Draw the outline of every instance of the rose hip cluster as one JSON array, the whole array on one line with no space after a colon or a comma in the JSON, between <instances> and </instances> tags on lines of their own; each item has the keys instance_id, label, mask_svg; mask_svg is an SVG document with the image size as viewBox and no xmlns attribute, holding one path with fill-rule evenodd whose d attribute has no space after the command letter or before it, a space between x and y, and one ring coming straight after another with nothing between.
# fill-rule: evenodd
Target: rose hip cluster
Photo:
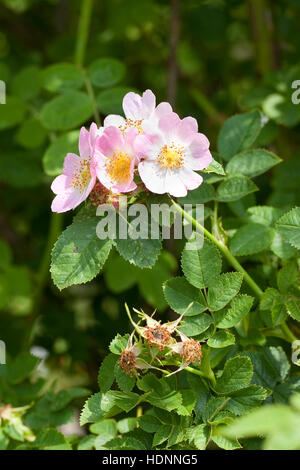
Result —
<instances>
[{"instance_id":1,"label":"rose hip cluster","mask_svg":"<svg viewBox=\"0 0 300 470\"><path fill-rule=\"evenodd\" d=\"M128 375L132 376L136 373L137 369L160 369L153 364L162 365L160 354L167 360L174 353L179 355L181 359L181 363L178 369L173 372L168 374L168 376L178 372L191 363L200 362L202 357L202 350L199 342L189 338L177 328L182 320L182 315L175 321L163 324L142 312L138 312L142 321L146 322L146 326L141 326L133 321L127 308L127 312L136 332L142 337L151 349L156 347L157 355L150 350L150 358L146 358L144 353L148 354L141 340L135 343L133 342L134 332L130 335L126 348L121 352L120 359L118 363L121 369ZM181 341L176 341L172 334L178 334Z\"/></svg>"},{"instance_id":2,"label":"rose hip cluster","mask_svg":"<svg viewBox=\"0 0 300 470\"><path fill-rule=\"evenodd\" d=\"M191 117L181 118L173 112L170 103L163 102L156 106L156 99L152 91L146 90L142 96L132 92L126 94L123 100L124 117L116 115L107 116L102 127L98 128L96 124L92 123L89 131L81 127L79 139L79 155L68 153L65 158L62 174L56 177L51 187L56 196L52 203L52 212L64 212L75 208L91 194L94 201L101 200L101 187L104 196L128 193L135 190L139 181L151 192L159 194L167 193L175 197L184 197L188 190L193 190L200 186L203 179L196 171L203 170L210 165L212 158L209 148L209 142L205 135L198 132L197 121Z\"/></svg>"}]
</instances>

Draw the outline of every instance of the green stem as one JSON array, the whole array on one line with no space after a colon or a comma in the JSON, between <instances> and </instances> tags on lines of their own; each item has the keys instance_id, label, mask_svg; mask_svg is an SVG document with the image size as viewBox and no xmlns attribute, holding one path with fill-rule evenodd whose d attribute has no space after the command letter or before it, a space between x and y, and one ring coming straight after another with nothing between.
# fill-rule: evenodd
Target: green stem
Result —
<instances>
[{"instance_id":1,"label":"green stem","mask_svg":"<svg viewBox=\"0 0 300 470\"><path fill-rule=\"evenodd\" d=\"M99 128L101 125L101 121L97 103L93 87L89 78L87 74L85 72L85 83L88 94L93 104L93 112L96 124Z\"/></svg>"},{"instance_id":2,"label":"green stem","mask_svg":"<svg viewBox=\"0 0 300 470\"><path fill-rule=\"evenodd\" d=\"M267 6L265 0L249 0L251 10L252 14L253 32L256 50L257 64L257 69L261 76L263 77L271 71L273 67L273 55L271 39L271 33L266 14L267 12Z\"/></svg>"},{"instance_id":3,"label":"green stem","mask_svg":"<svg viewBox=\"0 0 300 470\"><path fill-rule=\"evenodd\" d=\"M211 118L214 121L218 122L219 124L223 124L225 117L222 116L212 103L200 90L196 88L192 88L190 91L190 94L199 107L203 110L205 114Z\"/></svg>"},{"instance_id":4,"label":"green stem","mask_svg":"<svg viewBox=\"0 0 300 470\"><path fill-rule=\"evenodd\" d=\"M178 212L198 230L200 231L218 247L228 261L237 271L242 273L245 281L253 291L259 300L263 297L263 292L253 279L249 275L230 251L225 245L214 237L208 230L192 217L189 213L185 212L183 208L173 200L171 199L174 207ZM285 337L288 341L292 342L297 339L285 322L280 325Z\"/></svg>"},{"instance_id":5,"label":"green stem","mask_svg":"<svg viewBox=\"0 0 300 470\"><path fill-rule=\"evenodd\" d=\"M283 332L284 333L287 340L292 343L296 340L297 340L297 338L289 328L286 323L282 323L280 326Z\"/></svg>"},{"instance_id":6,"label":"green stem","mask_svg":"<svg viewBox=\"0 0 300 470\"><path fill-rule=\"evenodd\" d=\"M82 3L78 28L76 48L75 51L75 65L82 66L84 62L84 59L89 32L90 22L93 5L93 0L83 0Z\"/></svg>"},{"instance_id":7,"label":"green stem","mask_svg":"<svg viewBox=\"0 0 300 470\"><path fill-rule=\"evenodd\" d=\"M193 374L198 376L202 378L200 379L209 379L212 383L214 387L216 383L215 378L214 376L207 377L204 373L199 370L193 368L189 366L187 366L183 369L186 371ZM203 380L203 382L205 385L208 390L209 388L207 384L206 381Z\"/></svg>"},{"instance_id":8,"label":"green stem","mask_svg":"<svg viewBox=\"0 0 300 470\"><path fill-rule=\"evenodd\" d=\"M218 247L228 261L237 271L243 273L244 279L260 300L262 298L263 292L260 288L256 283L248 274L238 261L224 244L216 239L208 230L192 217L189 213L185 212L183 208L173 200L172 201L173 205L176 210L199 231L200 231Z\"/></svg>"}]
</instances>

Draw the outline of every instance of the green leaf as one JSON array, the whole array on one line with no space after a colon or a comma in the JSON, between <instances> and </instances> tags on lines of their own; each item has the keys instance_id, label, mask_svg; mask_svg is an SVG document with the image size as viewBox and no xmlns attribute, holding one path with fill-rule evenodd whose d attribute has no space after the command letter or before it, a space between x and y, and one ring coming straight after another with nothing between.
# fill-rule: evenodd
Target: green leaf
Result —
<instances>
[{"instance_id":1,"label":"green leaf","mask_svg":"<svg viewBox=\"0 0 300 470\"><path fill-rule=\"evenodd\" d=\"M130 437L126 437L123 436L115 438L108 443L107 444L105 448L107 449L116 450L146 450L146 446L140 440Z\"/></svg>"},{"instance_id":2,"label":"green leaf","mask_svg":"<svg viewBox=\"0 0 300 470\"><path fill-rule=\"evenodd\" d=\"M15 75L11 85L13 94L26 101L31 101L39 95L41 88L41 76L40 69L35 66L28 66Z\"/></svg>"},{"instance_id":3,"label":"green leaf","mask_svg":"<svg viewBox=\"0 0 300 470\"><path fill-rule=\"evenodd\" d=\"M145 397L145 401L149 402L151 404L156 407L161 408L170 412L171 411L176 409L181 405L182 401L182 397L180 393L175 391L167 391L165 392L161 395L154 391Z\"/></svg>"},{"instance_id":4,"label":"green leaf","mask_svg":"<svg viewBox=\"0 0 300 470\"><path fill-rule=\"evenodd\" d=\"M124 87L114 87L100 92L97 98L97 103L100 111L104 114L123 114L122 102L125 95L126 94L133 91L132 88Z\"/></svg>"},{"instance_id":5,"label":"green leaf","mask_svg":"<svg viewBox=\"0 0 300 470\"><path fill-rule=\"evenodd\" d=\"M81 413L80 418L80 425L82 426L88 423L96 422L106 417L112 416L121 412L121 408L115 405L114 400L106 394L99 393L93 395L86 401Z\"/></svg>"},{"instance_id":6,"label":"green leaf","mask_svg":"<svg viewBox=\"0 0 300 470\"><path fill-rule=\"evenodd\" d=\"M296 294L290 293L286 296L285 303L286 307L289 315L294 319L298 321L300 321L300 297L299 293Z\"/></svg>"},{"instance_id":7,"label":"green leaf","mask_svg":"<svg viewBox=\"0 0 300 470\"><path fill-rule=\"evenodd\" d=\"M215 193L214 189L212 185L205 182L203 182L198 188L188 192L187 196L186 196L182 198L178 198L178 201L181 205L186 204L198 204L208 202L214 199L215 195Z\"/></svg>"},{"instance_id":8,"label":"green leaf","mask_svg":"<svg viewBox=\"0 0 300 470\"><path fill-rule=\"evenodd\" d=\"M245 197L245 196L258 190L258 188L251 180L244 176L230 176L223 180L218 187L216 193L216 198L218 201L225 202L235 201Z\"/></svg>"},{"instance_id":9,"label":"green leaf","mask_svg":"<svg viewBox=\"0 0 300 470\"><path fill-rule=\"evenodd\" d=\"M285 380L290 370L290 363L285 353L281 347L268 346L270 347L264 347L261 351L257 351L246 354L250 357L254 367L253 383L264 386L264 387L273 388L277 382Z\"/></svg>"},{"instance_id":10,"label":"green leaf","mask_svg":"<svg viewBox=\"0 0 300 470\"><path fill-rule=\"evenodd\" d=\"M49 405L46 405L47 408L52 411L57 411L61 410L71 403L74 400L78 398L84 397L90 394L90 392L87 388L75 387L67 390L61 390L57 393L51 395L51 401L49 398Z\"/></svg>"},{"instance_id":11,"label":"green leaf","mask_svg":"<svg viewBox=\"0 0 300 470\"><path fill-rule=\"evenodd\" d=\"M286 240L284 240L280 234L276 231L273 238L271 243L270 248L275 255L283 259L287 259L292 257L297 254L297 249L293 246L289 244Z\"/></svg>"},{"instance_id":12,"label":"green leaf","mask_svg":"<svg viewBox=\"0 0 300 470\"><path fill-rule=\"evenodd\" d=\"M223 310L218 311L216 318L216 324L218 328L230 328L238 324L243 318L250 310L254 301L253 297L246 295L238 295L233 298L229 307Z\"/></svg>"},{"instance_id":13,"label":"green leaf","mask_svg":"<svg viewBox=\"0 0 300 470\"><path fill-rule=\"evenodd\" d=\"M226 361L222 375L218 378L217 383L215 388L217 393L224 394L226 395L249 386L253 373L253 367L251 361L248 357L237 356Z\"/></svg>"},{"instance_id":14,"label":"green leaf","mask_svg":"<svg viewBox=\"0 0 300 470\"><path fill-rule=\"evenodd\" d=\"M169 278L171 274L169 270L170 266L167 266L164 260L162 255L160 257L153 267L150 269L145 269L137 273L139 289L142 295L149 305L153 306L155 308L159 311L163 311L167 308L167 304L164 297L162 287L165 281Z\"/></svg>"},{"instance_id":15,"label":"green leaf","mask_svg":"<svg viewBox=\"0 0 300 470\"><path fill-rule=\"evenodd\" d=\"M251 222L268 226L273 226L277 219L281 216L283 212L282 209L280 209L268 206L254 206L247 209L247 213L249 214L249 218Z\"/></svg>"},{"instance_id":16,"label":"green leaf","mask_svg":"<svg viewBox=\"0 0 300 470\"><path fill-rule=\"evenodd\" d=\"M186 316L191 316L198 315L206 310L205 300L202 294L199 290L188 283L185 278L181 277L177 277L169 280L164 284L163 289L166 300L172 309L179 314L183 314Z\"/></svg>"},{"instance_id":17,"label":"green leaf","mask_svg":"<svg viewBox=\"0 0 300 470\"><path fill-rule=\"evenodd\" d=\"M240 174L244 175L248 177L254 177L264 173L274 166L281 162L280 158L274 154L266 150L262 149L255 149L251 150L247 150L234 156L229 162L226 167L226 172L229 174Z\"/></svg>"},{"instance_id":18,"label":"green leaf","mask_svg":"<svg viewBox=\"0 0 300 470\"><path fill-rule=\"evenodd\" d=\"M210 438L210 427L204 424L201 424L196 427L195 432L194 443L197 449L201 450L205 450Z\"/></svg>"},{"instance_id":19,"label":"green leaf","mask_svg":"<svg viewBox=\"0 0 300 470\"><path fill-rule=\"evenodd\" d=\"M13 152L6 151L0 158L0 170L1 180L14 187L19 188L30 188L41 184L43 177L43 173L38 162L31 158L31 156L24 152L12 151ZM3 106L0 105L0 112Z\"/></svg>"},{"instance_id":20,"label":"green leaf","mask_svg":"<svg viewBox=\"0 0 300 470\"><path fill-rule=\"evenodd\" d=\"M198 288L203 288L212 284L217 278L220 273L222 263L220 254L217 248L209 241L205 239L202 249L196 250L189 250L187 244L183 252L181 261L183 272L189 283Z\"/></svg>"},{"instance_id":21,"label":"green leaf","mask_svg":"<svg viewBox=\"0 0 300 470\"><path fill-rule=\"evenodd\" d=\"M254 143L262 128L262 122L261 113L256 110L246 113L233 116L226 120L220 132L218 139L218 151L224 159L228 161L232 157L239 152L248 148Z\"/></svg>"},{"instance_id":22,"label":"green leaf","mask_svg":"<svg viewBox=\"0 0 300 470\"><path fill-rule=\"evenodd\" d=\"M124 64L120 61L116 59L112 58L100 58L90 64L88 68L88 74L91 81L94 86L104 88L110 87L115 85L120 82L123 78L125 74L125 68Z\"/></svg>"},{"instance_id":23,"label":"green leaf","mask_svg":"<svg viewBox=\"0 0 300 470\"><path fill-rule=\"evenodd\" d=\"M118 358L119 357L112 353L111 353L105 357L100 367L98 375L98 382L100 390L100 391L104 393L108 391L111 387L113 383L115 378L114 373L114 369L118 359Z\"/></svg>"},{"instance_id":24,"label":"green leaf","mask_svg":"<svg viewBox=\"0 0 300 470\"><path fill-rule=\"evenodd\" d=\"M79 131L75 130L62 135L57 138L54 142L50 144L43 157L43 164L44 170L48 175L53 176L58 175L62 173L64 160L67 153L78 153L78 147Z\"/></svg>"},{"instance_id":25,"label":"green leaf","mask_svg":"<svg viewBox=\"0 0 300 470\"><path fill-rule=\"evenodd\" d=\"M78 284L88 282L96 276L102 268L107 258L112 246L111 240L101 240L97 237L96 228L98 222L98 218L94 217L74 223L65 230L59 238L54 247L52 253L51 273L54 282L60 290L74 284Z\"/></svg>"},{"instance_id":26,"label":"green leaf","mask_svg":"<svg viewBox=\"0 0 300 470\"><path fill-rule=\"evenodd\" d=\"M233 437L244 438L255 436L269 436L269 440L264 445L264 449L283 450L299 449L300 439L299 433L300 417L291 407L279 404L275 404L258 408L243 416L238 419L232 424L222 430L222 433L231 438Z\"/></svg>"},{"instance_id":27,"label":"green leaf","mask_svg":"<svg viewBox=\"0 0 300 470\"><path fill-rule=\"evenodd\" d=\"M204 173L214 173L220 175L225 175L225 172L223 166L217 161L213 158L212 161L209 166L204 170L202 170L206 172Z\"/></svg>"},{"instance_id":28,"label":"green leaf","mask_svg":"<svg viewBox=\"0 0 300 470\"><path fill-rule=\"evenodd\" d=\"M154 406L169 411L176 409L182 404L182 397L180 393L173 389L173 387L164 379L158 379L153 373L149 373L142 378L138 380L137 383L138 388L146 392L148 392L145 396L144 400L150 403Z\"/></svg>"},{"instance_id":29,"label":"green leaf","mask_svg":"<svg viewBox=\"0 0 300 470\"><path fill-rule=\"evenodd\" d=\"M160 423L158 419L154 416L149 414L146 414L142 416L138 420L140 428L146 432L151 433L155 433L160 427Z\"/></svg>"},{"instance_id":30,"label":"green leaf","mask_svg":"<svg viewBox=\"0 0 300 470\"><path fill-rule=\"evenodd\" d=\"M179 415L184 416L191 416L192 413L194 409L196 403L196 399L195 395L193 391L188 389L183 389L185 390L181 390L182 398L182 403L178 408L177 410L176 410Z\"/></svg>"},{"instance_id":31,"label":"green leaf","mask_svg":"<svg viewBox=\"0 0 300 470\"><path fill-rule=\"evenodd\" d=\"M260 309L264 311L270 311L271 315L272 325L276 326L282 323L285 319L287 315L286 309L284 303L284 296L278 292L278 290L271 288L267 288L262 297L260 301Z\"/></svg>"},{"instance_id":32,"label":"green leaf","mask_svg":"<svg viewBox=\"0 0 300 470\"><path fill-rule=\"evenodd\" d=\"M243 279L243 274L236 272L230 273L224 273L219 276L216 280L213 286L210 287L208 291L208 303L210 311L217 311L221 309L239 292Z\"/></svg>"},{"instance_id":33,"label":"green leaf","mask_svg":"<svg viewBox=\"0 0 300 470\"><path fill-rule=\"evenodd\" d=\"M124 418L117 423L117 428L120 433L124 434L134 430L136 428L138 420L138 418Z\"/></svg>"},{"instance_id":34,"label":"green leaf","mask_svg":"<svg viewBox=\"0 0 300 470\"><path fill-rule=\"evenodd\" d=\"M169 437L171 433L172 429L172 426L168 425L163 425L155 432L153 440L153 447L157 447L156 446L161 444L166 441Z\"/></svg>"},{"instance_id":35,"label":"green leaf","mask_svg":"<svg viewBox=\"0 0 300 470\"><path fill-rule=\"evenodd\" d=\"M4 432L0 429L0 450L6 450L9 444L9 439Z\"/></svg>"},{"instance_id":36,"label":"green leaf","mask_svg":"<svg viewBox=\"0 0 300 470\"><path fill-rule=\"evenodd\" d=\"M85 93L77 91L69 91L53 99L44 105L41 112L41 119L44 126L50 130L69 130L79 126L89 119L93 111L93 105L90 97Z\"/></svg>"},{"instance_id":37,"label":"green leaf","mask_svg":"<svg viewBox=\"0 0 300 470\"><path fill-rule=\"evenodd\" d=\"M133 392L114 391L110 390L105 395L105 399L109 404L110 408L113 405L118 407L127 412L127 413L138 405L141 401L143 397Z\"/></svg>"},{"instance_id":38,"label":"green leaf","mask_svg":"<svg viewBox=\"0 0 300 470\"><path fill-rule=\"evenodd\" d=\"M117 436L117 426L115 421L111 419L107 419L91 425L89 430L93 433L98 435L95 441L95 449L98 450L102 450L106 443L110 441Z\"/></svg>"},{"instance_id":39,"label":"green leaf","mask_svg":"<svg viewBox=\"0 0 300 470\"><path fill-rule=\"evenodd\" d=\"M68 92L71 89L78 89L82 87L84 83L84 73L79 68L74 65L70 63L57 63L49 66L42 71L41 75L43 87L47 90L54 93Z\"/></svg>"},{"instance_id":40,"label":"green leaf","mask_svg":"<svg viewBox=\"0 0 300 470\"><path fill-rule=\"evenodd\" d=\"M207 422L211 421L219 412L220 411L225 407L228 400L226 397L211 397L206 404L203 414L203 420Z\"/></svg>"},{"instance_id":41,"label":"green leaf","mask_svg":"<svg viewBox=\"0 0 300 470\"><path fill-rule=\"evenodd\" d=\"M294 247L300 250L300 207L296 207L284 215L277 221L276 228L280 235Z\"/></svg>"},{"instance_id":42,"label":"green leaf","mask_svg":"<svg viewBox=\"0 0 300 470\"><path fill-rule=\"evenodd\" d=\"M59 432L55 429L47 429L41 431L37 436L34 442L34 447L40 450L71 450L71 446L66 440L65 436Z\"/></svg>"},{"instance_id":43,"label":"green leaf","mask_svg":"<svg viewBox=\"0 0 300 470\"><path fill-rule=\"evenodd\" d=\"M230 400L227 404L227 406L235 415L241 415L249 411L253 408L257 406L263 401L267 398L270 392L264 388L260 386L256 385L250 385L250 386L236 392L232 392Z\"/></svg>"},{"instance_id":44,"label":"green leaf","mask_svg":"<svg viewBox=\"0 0 300 470\"><path fill-rule=\"evenodd\" d=\"M40 359L26 352L24 352L19 354L9 366L8 371L8 381L14 384L17 384L21 382L36 368L40 361Z\"/></svg>"},{"instance_id":45,"label":"green leaf","mask_svg":"<svg viewBox=\"0 0 300 470\"><path fill-rule=\"evenodd\" d=\"M119 355L121 354L122 350L124 350L126 348L129 337L129 334L122 336L118 334L117 334L113 340L111 342L109 346L110 351L114 354Z\"/></svg>"},{"instance_id":46,"label":"green leaf","mask_svg":"<svg viewBox=\"0 0 300 470\"><path fill-rule=\"evenodd\" d=\"M118 386L120 390L126 392L130 392L133 388L135 384L136 379L135 378L128 375L123 371L122 370L117 363L116 363L114 367L114 372Z\"/></svg>"},{"instance_id":47,"label":"green leaf","mask_svg":"<svg viewBox=\"0 0 300 470\"><path fill-rule=\"evenodd\" d=\"M100 392L93 395L86 401L80 416L80 425L82 426L90 422L94 422L101 419L103 416L103 411L101 408L102 392L101 394Z\"/></svg>"},{"instance_id":48,"label":"green leaf","mask_svg":"<svg viewBox=\"0 0 300 470\"><path fill-rule=\"evenodd\" d=\"M105 280L110 291L117 294L121 293L129 289L135 285L138 279L139 272L136 267L132 265L121 257L117 256L110 260L106 265L104 273Z\"/></svg>"},{"instance_id":49,"label":"green leaf","mask_svg":"<svg viewBox=\"0 0 300 470\"><path fill-rule=\"evenodd\" d=\"M202 313L201 315L189 317L185 317L179 329L188 337L192 336L196 336L206 331L213 322L211 316L205 313Z\"/></svg>"},{"instance_id":50,"label":"green leaf","mask_svg":"<svg viewBox=\"0 0 300 470\"><path fill-rule=\"evenodd\" d=\"M218 435L214 435L213 434L212 439L221 449L228 450L233 450L238 449L242 447L239 442L235 438L231 439L228 438L223 436Z\"/></svg>"},{"instance_id":51,"label":"green leaf","mask_svg":"<svg viewBox=\"0 0 300 470\"><path fill-rule=\"evenodd\" d=\"M295 286L295 287L298 285L299 281L299 270L296 261L293 260L284 265L278 272L277 277L277 282L279 290L282 293L287 293L290 287Z\"/></svg>"},{"instance_id":52,"label":"green leaf","mask_svg":"<svg viewBox=\"0 0 300 470\"><path fill-rule=\"evenodd\" d=\"M156 262L161 251L162 245L160 239L144 239L140 238L136 239L129 238L125 239L116 239L114 242L117 249L121 256L132 264L141 268L149 268L153 266Z\"/></svg>"},{"instance_id":53,"label":"green leaf","mask_svg":"<svg viewBox=\"0 0 300 470\"><path fill-rule=\"evenodd\" d=\"M94 448L96 436L90 435L85 435L80 441L78 445L78 450L91 450Z\"/></svg>"},{"instance_id":54,"label":"green leaf","mask_svg":"<svg viewBox=\"0 0 300 470\"><path fill-rule=\"evenodd\" d=\"M270 247L271 242L274 235L274 229L271 228L264 225L251 223L251 224L246 225L237 230L230 243L230 249L232 254L240 256L253 254L261 251L266 250Z\"/></svg>"},{"instance_id":55,"label":"green leaf","mask_svg":"<svg viewBox=\"0 0 300 470\"><path fill-rule=\"evenodd\" d=\"M16 136L16 140L19 144L25 148L29 148L29 149L38 147L43 144L47 137L47 132L43 126L41 125L40 121L35 118L30 118L25 120L19 128Z\"/></svg>"},{"instance_id":56,"label":"green leaf","mask_svg":"<svg viewBox=\"0 0 300 470\"><path fill-rule=\"evenodd\" d=\"M15 96L6 96L6 104L2 105L0 103L0 130L5 130L13 127L23 121L26 113L26 105L23 100Z\"/></svg>"},{"instance_id":57,"label":"green leaf","mask_svg":"<svg viewBox=\"0 0 300 470\"><path fill-rule=\"evenodd\" d=\"M223 348L231 345L235 343L235 336L227 331L217 331L212 337L211 336L207 342L207 345L213 348Z\"/></svg>"}]
</instances>

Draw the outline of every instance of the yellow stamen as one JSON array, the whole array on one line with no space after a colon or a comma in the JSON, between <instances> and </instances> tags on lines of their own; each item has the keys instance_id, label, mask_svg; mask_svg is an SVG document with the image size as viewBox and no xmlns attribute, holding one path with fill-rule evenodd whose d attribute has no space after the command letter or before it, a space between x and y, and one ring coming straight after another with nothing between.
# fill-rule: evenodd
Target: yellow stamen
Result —
<instances>
[{"instance_id":1,"label":"yellow stamen","mask_svg":"<svg viewBox=\"0 0 300 470\"><path fill-rule=\"evenodd\" d=\"M164 145L160 150L160 152L158 156L158 161L160 165L164 168L177 169L182 167L184 163L184 147L180 146L176 146L173 142L171 145Z\"/></svg>"},{"instance_id":2,"label":"yellow stamen","mask_svg":"<svg viewBox=\"0 0 300 470\"><path fill-rule=\"evenodd\" d=\"M130 174L131 158L128 154L123 152L115 151L112 157L107 159L105 165L109 176L114 183L123 184L130 180Z\"/></svg>"},{"instance_id":3,"label":"yellow stamen","mask_svg":"<svg viewBox=\"0 0 300 470\"><path fill-rule=\"evenodd\" d=\"M143 134L143 130L141 126L142 122L142 118L141 120L137 120L127 119L126 118L125 123L123 126L119 126L119 128L123 134L130 128L137 128L140 134Z\"/></svg>"},{"instance_id":4,"label":"yellow stamen","mask_svg":"<svg viewBox=\"0 0 300 470\"><path fill-rule=\"evenodd\" d=\"M89 183L91 178L90 167L90 159L84 159L79 162L75 168L72 177L71 182L71 186L75 189L80 190L78 191L83 192L86 188Z\"/></svg>"}]
</instances>

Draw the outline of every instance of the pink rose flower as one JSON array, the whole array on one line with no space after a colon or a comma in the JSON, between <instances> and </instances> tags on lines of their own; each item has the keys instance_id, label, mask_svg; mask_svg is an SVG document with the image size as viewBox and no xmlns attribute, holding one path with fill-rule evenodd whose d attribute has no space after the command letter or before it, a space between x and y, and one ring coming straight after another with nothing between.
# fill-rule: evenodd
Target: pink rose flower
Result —
<instances>
[{"instance_id":1,"label":"pink rose flower","mask_svg":"<svg viewBox=\"0 0 300 470\"><path fill-rule=\"evenodd\" d=\"M153 123L166 114L172 112L172 108L170 104L166 102L160 103L156 108L156 98L151 90L146 90L141 96L134 92L130 92L125 95L123 101L123 108L126 119L124 117L117 115L108 115L104 121L104 127L113 126L118 127L124 134L129 128L134 128L138 129L139 133L143 133L144 128L149 120Z\"/></svg>"},{"instance_id":2,"label":"pink rose flower","mask_svg":"<svg viewBox=\"0 0 300 470\"><path fill-rule=\"evenodd\" d=\"M173 112L163 116L159 120L158 125L154 122L151 129L151 123L147 122L147 135L141 135L139 142L139 151L140 157L146 158L138 164L138 170L141 178L145 185L151 192L159 194L168 193L173 196L178 197L183 197L187 195L187 190L191 190L195 189L201 185L203 178L193 170L202 170L210 165L212 158L209 148L209 142L205 135L198 132L198 128L197 121L191 117L187 117L181 120L177 114Z\"/></svg>"},{"instance_id":3,"label":"pink rose flower","mask_svg":"<svg viewBox=\"0 0 300 470\"><path fill-rule=\"evenodd\" d=\"M52 191L56 194L51 207L53 212L61 213L75 208L88 197L94 186L96 181L96 175L93 158L96 139L102 134L103 129L98 129L95 123L92 123L88 132L83 126L80 131L79 142L79 152L80 156L72 153L67 154L64 162L63 173L55 178L51 186Z\"/></svg>"},{"instance_id":4,"label":"pink rose flower","mask_svg":"<svg viewBox=\"0 0 300 470\"><path fill-rule=\"evenodd\" d=\"M139 140L139 133L137 129L132 127L125 135L116 127L112 126L105 128L103 135L97 140L95 148L96 174L100 182L108 189L115 193L123 193L133 191L137 187L133 180L135 166L139 161L138 150L136 146Z\"/></svg>"}]
</instances>

